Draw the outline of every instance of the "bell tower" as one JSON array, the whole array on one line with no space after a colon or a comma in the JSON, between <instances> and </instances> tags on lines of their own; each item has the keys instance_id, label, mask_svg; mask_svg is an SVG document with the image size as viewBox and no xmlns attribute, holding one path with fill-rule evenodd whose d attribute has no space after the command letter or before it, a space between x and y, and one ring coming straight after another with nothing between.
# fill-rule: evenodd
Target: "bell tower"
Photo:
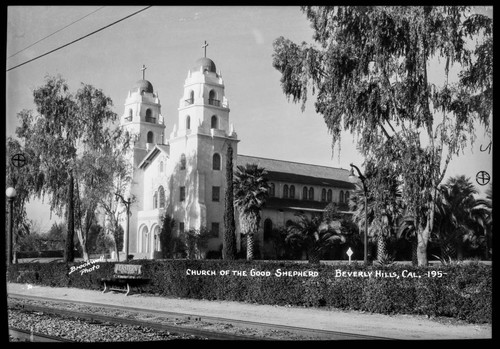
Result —
<instances>
[{"instance_id":1,"label":"bell tower","mask_svg":"<svg viewBox=\"0 0 500 349\"><path fill-rule=\"evenodd\" d=\"M129 132L132 137L132 148L129 153L129 160L132 167L132 180L127 191L123 193L125 198L131 197L135 197L135 202L131 203L130 212L137 212L143 209L143 192L144 186L143 171L138 170L138 165L144 158L149 151L154 148L155 144L164 144L164 139L165 125L163 116L161 114L161 106L158 93L154 91L153 86L149 81L145 79L145 73L146 67L143 65L141 69L142 73L142 79L137 81L129 91L124 106L124 112L120 119L120 127ZM129 253L137 252L136 234L132 233L137 231L137 214L131 214L129 221L130 226L129 229ZM121 225L125 231L126 227L125 218Z\"/></svg>"},{"instance_id":2,"label":"bell tower","mask_svg":"<svg viewBox=\"0 0 500 349\"><path fill-rule=\"evenodd\" d=\"M206 49L208 45L205 41L204 50L204 57L199 58L188 72L178 110L178 121L169 137L172 180L170 181L174 212L174 219L178 222L182 222L185 230L205 227L209 229L219 226L221 232L223 225L224 199L226 185L225 172L228 146L233 147L233 164L236 160L238 138L229 120L229 104L225 94L225 87L221 72L217 72L215 63L211 59L206 57ZM179 202L178 197L185 197L184 201ZM181 167L175 165L184 163Z\"/></svg>"},{"instance_id":3,"label":"bell tower","mask_svg":"<svg viewBox=\"0 0 500 349\"><path fill-rule=\"evenodd\" d=\"M161 113L161 104L157 92L154 91L153 86L148 80L145 80L145 70L147 69L144 65L141 69L142 73L142 79L137 81L131 90L129 90L125 103L124 111L119 124L126 129L133 136L134 144L134 149L141 150L136 152L139 157L134 156L134 166L137 166L144 156L155 144L164 144L164 132L165 128L164 119Z\"/></svg>"}]
</instances>

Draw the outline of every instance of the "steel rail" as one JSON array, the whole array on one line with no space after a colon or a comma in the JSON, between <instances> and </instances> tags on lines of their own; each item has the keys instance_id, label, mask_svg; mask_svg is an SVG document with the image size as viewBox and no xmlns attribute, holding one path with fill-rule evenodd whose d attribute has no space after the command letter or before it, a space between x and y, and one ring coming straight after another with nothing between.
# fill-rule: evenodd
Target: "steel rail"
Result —
<instances>
[{"instance_id":1,"label":"steel rail","mask_svg":"<svg viewBox=\"0 0 500 349\"><path fill-rule=\"evenodd\" d=\"M248 327L287 331L309 335L313 335L319 339L332 339L377 340L396 340L393 338L336 331L318 329L276 324L272 323L256 322L245 320L234 319L183 313L174 312L159 310L122 306L83 301L65 300L61 299L37 296L31 296L13 293L9 293L9 297L13 298L26 299L54 302L85 305L86 306L102 307L102 308L140 313L145 314L155 314L164 316L168 316L190 320L194 319L225 323L236 325L243 327Z\"/></svg>"},{"instance_id":2,"label":"steel rail","mask_svg":"<svg viewBox=\"0 0 500 349\"><path fill-rule=\"evenodd\" d=\"M39 333L20 329L12 327L9 327L9 335L15 338L32 342L75 342L69 339Z\"/></svg>"}]
</instances>

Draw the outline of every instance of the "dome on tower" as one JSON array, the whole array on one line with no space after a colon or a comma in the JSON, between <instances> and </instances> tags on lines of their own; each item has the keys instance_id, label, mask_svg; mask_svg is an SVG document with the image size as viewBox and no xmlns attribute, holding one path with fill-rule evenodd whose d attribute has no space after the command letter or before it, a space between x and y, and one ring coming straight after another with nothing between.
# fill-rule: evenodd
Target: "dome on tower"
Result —
<instances>
[{"instance_id":1,"label":"dome on tower","mask_svg":"<svg viewBox=\"0 0 500 349\"><path fill-rule=\"evenodd\" d=\"M133 90L135 90L139 89L140 92L145 91L143 92L153 93L153 87L151 83L149 81L145 80L138 80L135 84L133 88Z\"/></svg>"},{"instance_id":2,"label":"dome on tower","mask_svg":"<svg viewBox=\"0 0 500 349\"><path fill-rule=\"evenodd\" d=\"M202 67L203 67L202 71L209 70L207 71L216 73L216 66L214 62L210 59L205 57L201 57L203 58L198 59L193 67L193 71L199 71L201 66Z\"/></svg>"}]
</instances>

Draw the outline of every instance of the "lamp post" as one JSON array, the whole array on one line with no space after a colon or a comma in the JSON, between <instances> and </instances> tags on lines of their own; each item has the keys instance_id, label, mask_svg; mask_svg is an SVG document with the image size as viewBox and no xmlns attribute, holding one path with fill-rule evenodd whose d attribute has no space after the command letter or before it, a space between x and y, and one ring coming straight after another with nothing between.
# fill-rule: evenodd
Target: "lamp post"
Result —
<instances>
[{"instance_id":1,"label":"lamp post","mask_svg":"<svg viewBox=\"0 0 500 349\"><path fill-rule=\"evenodd\" d=\"M129 221L130 205L131 201L129 197L126 201L119 193L115 193L116 200L121 199L122 203L126 206L127 212L127 226L125 234L124 242L125 256L125 261L128 261L129 251L129 242L128 244L129 238Z\"/></svg>"},{"instance_id":2,"label":"lamp post","mask_svg":"<svg viewBox=\"0 0 500 349\"><path fill-rule=\"evenodd\" d=\"M358 167L354 165L351 162L350 167L351 165L351 171L349 176L349 180L354 183L358 180L356 179L359 178L362 182L364 192L365 200L364 210L365 218L365 222L364 245L364 262L365 266L368 265L367 251L368 251L367 247L368 243L367 239L368 231L367 208L367 193L368 193L365 181L366 177L362 174ZM358 177L355 176L354 172L354 168L356 169L358 173Z\"/></svg>"},{"instance_id":3,"label":"lamp post","mask_svg":"<svg viewBox=\"0 0 500 349\"><path fill-rule=\"evenodd\" d=\"M7 266L11 266L13 259L13 205L16 194L16 190L12 187L9 187L6 191L6 195L8 199L9 205L8 235L8 239L7 244L8 244L7 257Z\"/></svg>"}]
</instances>

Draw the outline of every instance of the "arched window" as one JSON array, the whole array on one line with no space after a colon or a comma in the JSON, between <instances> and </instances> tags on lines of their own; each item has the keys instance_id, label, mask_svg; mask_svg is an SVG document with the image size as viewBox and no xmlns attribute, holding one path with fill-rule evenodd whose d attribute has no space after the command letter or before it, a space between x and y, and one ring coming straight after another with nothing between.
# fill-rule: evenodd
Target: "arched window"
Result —
<instances>
[{"instance_id":1,"label":"arched window","mask_svg":"<svg viewBox=\"0 0 500 349\"><path fill-rule=\"evenodd\" d=\"M294 185L291 185L290 188L290 198L294 199L295 197L295 189Z\"/></svg>"},{"instance_id":2,"label":"arched window","mask_svg":"<svg viewBox=\"0 0 500 349\"><path fill-rule=\"evenodd\" d=\"M153 209L156 209L158 204L158 192L155 191L154 195L153 196Z\"/></svg>"},{"instance_id":3,"label":"arched window","mask_svg":"<svg viewBox=\"0 0 500 349\"><path fill-rule=\"evenodd\" d=\"M141 252L146 253L150 252L149 251L149 238L148 229L145 225L142 230L141 237Z\"/></svg>"},{"instance_id":4,"label":"arched window","mask_svg":"<svg viewBox=\"0 0 500 349\"><path fill-rule=\"evenodd\" d=\"M147 134L147 143L153 143L154 140L153 136L153 132L151 131L150 130Z\"/></svg>"},{"instance_id":5,"label":"arched window","mask_svg":"<svg viewBox=\"0 0 500 349\"><path fill-rule=\"evenodd\" d=\"M345 192L345 198L344 196L345 203L349 203L349 197L350 195L348 191Z\"/></svg>"},{"instance_id":6,"label":"arched window","mask_svg":"<svg viewBox=\"0 0 500 349\"><path fill-rule=\"evenodd\" d=\"M161 251L161 250L160 231L159 226L155 226L154 231L154 247L155 251Z\"/></svg>"},{"instance_id":7,"label":"arched window","mask_svg":"<svg viewBox=\"0 0 500 349\"><path fill-rule=\"evenodd\" d=\"M269 195L272 197L276 196L275 195L275 185L274 183L270 183L270 190Z\"/></svg>"},{"instance_id":8,"label":"arched window","mask_svg":"<svg viewBox=\"0 0 500 349\"><path fill-rule=\"evenodd\" d=\"M214 90L210 90L209 95L209 100L213 100L216 99L216 94Z\"/></svg>"},{"instance_id":9,"label":"arched window","mask_svg":"<svg viewBox=\"0 0 500 349\"><path fill-rule=\"evenodd\" d=\"M313 187L310 187L309 190L309 200L314 200L314 191Z\"/></svg>"},{"instance_id":10,"label":"arched window","mask_svg":"<svg viewBox=\"0 0 500 349\"><path fill-rule=\"evenodd\" d=\"M156 120L152 117L152 113L151 109L148 108L146 111L146 117L145 121L147 122L154 123L155 121Z\"/></svg>"},{"instance_id":11,"label":"arched window","mask_svg":"<svg viewBox=\"0 0 500 349\"><path fill-rule=\"evenodd\" d=\"M283 198L288 198L289 194L289 188L287 184L285 184L283 188Z\"/></svg>"},{"instance_id":12,"label":"arched window","mask_svg":"<svg viewBox=\"0 0 500 349\"><path fill-rule=\"evenodd\" d=\"M132 121L133 115L133 111L134 110L130 109L128 111L128 117L125 119L128 121Z\"/></svg>"},{"instance_id":13,"label":"arched window","mask_svg":"<svg viewBox=\"0 0 500 349\"><path fill-rule=\"evenodd\" d=\"M344 202L344 193L345 192L341 191L340 192L339 202L342 203Z\"/></svg>"},{"instance_id":14,"label":"arched window","mask_svg":"<svg viewBox=\"0 0 500 349\"><path fill-rule=\"evenodd\" d=\"M326 189L323 188L321 194L321 201L325 201L326 199Z\"/></svg>"},{"instance_id":15,"label":"arched window","mask_svg":"<svg viewBox=\"0 0 500 349\"><path fill-rule=\"evenodd\" d=\"M182 155L181 153L180 168L181 170L185 170L186 168L186 157L184 153Z\"/></svg>"},{"instance_id":16,"label":"arched window","mask_svg":"<svg viewBox=\"0 0 500 349\"><path fill-rule=\"evenodd\" d=\"M303 187L303 191L302 198L303 200L307 200L308 198L308 189L307 187Z\"/></svg>"},{"instance_id":17,"label":"arched window","mask_svg":"<svg viewBox=\"0 0 500 349\"><path fill-rule=\"evenodd\" d=\"M163 173L164 169L164 165L163 161L160 161L159 166L159 173Z\"/></svg>"},{"instance_id":18,"label":"arched window","mask_svg":"<svg viewBox=\"0 0 500 349\"><path fill-rule=\"evenodd\" d=\"M159 208L165 208L165 191L163 187L164 186L160 186L158 190L159 198Z\"/></svg>"},{"instance_id":19,"label":"arched window","mask_svg":"<svg viewBox=\"0 0 500 349\"><path fill-rule=\"evenodd\" d=\"M193 104L194 102L194 91L192 90L190 91L189 100L189 104Z\"/></svg>"},{"instance_id":20,"label":"arched window","mask_svg":"<svg viewBox=\"0 0 500 349\"><path fill-rule=\"evenodd\" d=\"M218 129L218 119L216 115L213 115L211 118L211 128L214 129Z\"/></svg>"},{"instance_id":21,"label":"arched window","mask_svg":"<svg viewBox=\"0 0 500 349\"><path fill-rule=\"evenodd\" d=\"M189 114L186 118L186 130L189 130L190 128L190 118Z\"/></svg>"},{"instance_id":22,"label":"arched window","mask_svg":"<svg viewBox=\"0 0 500 349\"><path fill-rule=\"evenodd\" d=\"M327 193L327 201L330 202L332 201L332 191L330 188Z\"/></svg>"},{"instance_id":23,"label":"arched window","mask_svg":"<svg viewBox=\"0 0 500 349\"><path fill-rule=\"evenodd\" d=\"M221 168L221 158L219 154L217 153L216 152L213 156L213 170L220 170Z\"/></svg>"},{"instance_id":24,"label":"arched window","mask_svg":"<svg viewBox=\"0 0 500 349\"><path fill-rule=\"evenodd\" d=\"M268 218L264 220L264 239L265 241L269 239L271 237L273 226L272 220Z\"/></svg>"}]
</instances>

